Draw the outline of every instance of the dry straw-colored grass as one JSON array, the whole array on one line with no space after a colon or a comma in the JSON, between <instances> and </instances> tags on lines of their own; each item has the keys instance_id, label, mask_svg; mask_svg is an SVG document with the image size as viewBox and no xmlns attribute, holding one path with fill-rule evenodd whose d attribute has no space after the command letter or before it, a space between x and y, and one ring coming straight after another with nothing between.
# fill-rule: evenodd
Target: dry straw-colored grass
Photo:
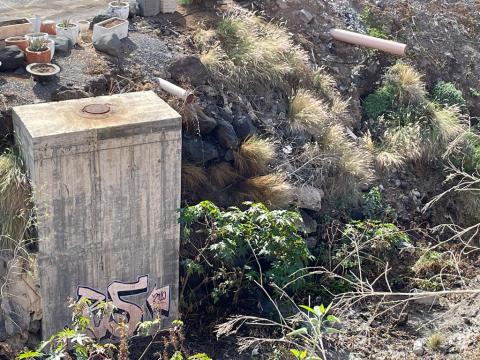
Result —
<instances>
[{"instance_id":1,"label":"dry straw-colored grass","mask_svg":"<svg viewBox=\"0 0 480 360\"><path fill-rule=\"evenodd\" d=\"M221 190L237 181L239 177L239 175L235 170L231 164L227 162L219 162L221 163L212 164L207 170L210 181L217 189Z\"/></svg>"},{"instance_id":2,"label":"dry straw-colored grass","mask_svg":"<svg viewBox=\"0 0 480 360\"><path fill-rule=\"evenodd\" d=\"M193 164L187 163L182 163L182 194L189 194L196 193L199 191L204 189L209 184L207 174L205 169L201 166Z\"/></svg>"},{"instance_id":3,"label":"dry straw-colored grass","mask_svg":"<svg viewBox=\"0 0 480 360\"><path fill-rule=\"evenodd\" d=\"M234 165L239 174L244 177L249 177L263 175L268 172L268 165L273 159L275 155L275 149L274 145L271 141L253 136L246 139L240 146L238 150L234 152Z\"/></svg>"},{"instance_id":4,"label":"dry straw-colored grass","mask_svg":"<svg viewBox=\"0 0 480 360\"><path fill-rule=\"evenodd\" d=\"M0 248L13 248L17 242L22 241L26 227L30 219L31 201L31 194L28 180L23 170L23 163L20 157L12 150L8 150L0 156Z\"/></svg>"},{"instance_id":5,"label":"dry straw-colored grass","mask_svg":"<svg viewBox=\"0 0 480 360\"><path fill-rule=\"evenodd\" d=\"M223 20L219 24L214 35L211 30L205 30L198 32L194 38L195 44L204 51L200 59L218 78L228 80L232 86L250 86L252 82L267 84L274 84L283 86L287 77L303 77L308 67L308 54L291 40L291 36L282 26L264 20L253 13L237 7L232 7L225 15Z\"/></svg>"},{"instance_id":6,"label":"dry straw-colored grass","mask_svg":"<svg viewBox=\"0 0 480 360\"><path fill-rule=\"evenodd\" d=\"M423 103L426 97L427 93L425 88L425 84L422 79L422 75L415 70L412 66L400 62L389 68L390 69L386 72L384 80L386 84L390 84L395 87L398 101L404 105L419 105Z\"/></svg>"},{"instance_id":7,"label":"dry straw-colored grass","mask_svg":"<svg viewBox=\"0 0 480 360\"><path fill-rule=\"evenodd\" d=\"M293 199L293 188L286 180L284 175L278 173L266 174L268 175L259 176L244 180L237 185L235 191L236 202L240 203L244 201L250 201L261 202L272 208L284 208L291 204Z\"/></svg>"},{"instance_id":8,"label":"dry straw-colored grass","mask_svg":"<svg viewBox=\"0 0 480 360\"><path fill-rule=\"evenodd\" d=\"M289 120L289 129L292 134L308 135L318 137L323 136L327 128L333 121L329 106L323 101L317 98L311 91L303 89L299 89L297 93L293 95L290 101L290 107L288 116Z\"/></svg>"}]
</instances>

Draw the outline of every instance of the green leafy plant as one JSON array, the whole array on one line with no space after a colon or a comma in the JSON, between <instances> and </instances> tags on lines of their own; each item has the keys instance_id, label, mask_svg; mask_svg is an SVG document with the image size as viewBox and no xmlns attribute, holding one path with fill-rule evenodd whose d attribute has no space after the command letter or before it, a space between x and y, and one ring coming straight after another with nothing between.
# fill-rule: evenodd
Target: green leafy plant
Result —
<instances>
[{"instance_id":1,"label":"green leafy plant","mask_svg":"<svg viewBox=\"0 0 480 360\"><path fill-rule=\"evenodd\" d=\"M465 109L465 105L466 103L461 90L457 89L455 85L450 82L440 81L433 87L432 94L433 99L442 104L449 106L457 106L461 109Z\"/></svg>"},{"instance_id":2,"label":"green leafy plant","mask_svg":"<svg viewBox=\"0 0 480 360\"><path fill-rule=\"evenodd\" d=\"M47 43L44 39L40 38L33 38L29 43L28 51L29 50L33 52L42 52L48 50L48 47Z\"/></svg>"},{"instance_id":3,"label":"green leafy plant","mask_svg":"<svg viewBox=\"0 0 480 360\"><path fill-rule=\"evenodd\" d=\"M304 241L300 235L296 224L302 219L297 212L281 210L272 211L258 203L244 202L245 210L235 207L230 207L225 212L209 201L203 201L197 205L182 209L180 219L182 226L183 249L191 250L182 261L184 273L183 288L187 288L190 275L200 276L204 285L209 284L210 293L215 303L222 298L231 299L237 304L242 292L250 292L254 290L254 282L272 282L282 286L289 281L289 275L305 267L311 256ZM300 287L302 283L297 283L296 288Z\"/></svg>"},{"instance_id":4,"label":"green leafy plant","mask_svg":"<svg viewBox=\"0 0 480 360\"><path fill-rule=\"evenodd\" d=\"M375 186L370 189L367 193L363 194L363 209L365 216L369 219L379 220L386 221L393 221L396 217L395 210L388 204L387 204L383 198L379 187Z\"/></svg>"},{"instance_id":5,"label":"green leafy plant","mask_svg":"<svg viewBox=\"0 0 480 360\"><path fill-rule=\"evenodd\" d=\"M344 273L357 272L361 270L365 275L377 276L379 272L384 270L385 261L396 259L400 247L407 246L411 243L409 236L395 225L391 223L385 223L375 220L366 220L364 221L355 221L346 225L343 230L339 245L335 246L333 259L335 264L337 264L343 269Z\"/></svg>"},{"instance_id":6,"label":"green leafy plant","mask_svg":"<svg viewBox=\"0 0 480 360\"><path fill-rule=\"evenodd\" d=\"M367 116L372 119L376 119L380 116L392 110L394 102L395 96L395 88L391 85L384 85L371 94L366 97L363 103L363 108Z\"/></svg>"},{"instance_id":7,"label":"green leafy plant","mask_svg":"<svg viewBox=\"0 0 480 360\"><path fill-rule=\"evenodd\" d=\"M65 28L73 27L74 25L71 21L71 19L67 18L63 18L61 22L57 25L60 27Z\"/></svg>"},{"instance_id":8,"label":"green leafy plant","mask_svg":"<svg viewBox=\"0 0 480 360\"><path fill-rule=\"evenodd\" d=\"M276 329L276 332L268 332L271 334L281 334L277 337L238 337L239 350L242 351L254 346L263 344L274 345L286 345L291 349L290 353L298 359L313 360L326 360L326 355L324 341L329 335L342 332L337 328L340 320L332 314L332 304L327 307L322 305L312 307L304 305L297 305L287 294L277 287L277 289L291 304L291 308L295 309L293 315L282 312L273 299L269 297L278 314L275 320L251 316L233 316L225 323L217 326L217 336L237 334L239 329L246 325L250 327Z\"/></svg>"},{"instance_id":9,"label":"green leafy plant","mask_svg":"<svg viewBox=\"0 0 480 360\"><path fill-rule=\"evenodd\" d=\"M377 17L372 13L372 8L368 6L365 6L362 11L360 15L361 20L365 23L368 35L371 36L384 39L388 39L389 37L385 29L384 25L379 22Z\"/></svg>"}]
</instances>

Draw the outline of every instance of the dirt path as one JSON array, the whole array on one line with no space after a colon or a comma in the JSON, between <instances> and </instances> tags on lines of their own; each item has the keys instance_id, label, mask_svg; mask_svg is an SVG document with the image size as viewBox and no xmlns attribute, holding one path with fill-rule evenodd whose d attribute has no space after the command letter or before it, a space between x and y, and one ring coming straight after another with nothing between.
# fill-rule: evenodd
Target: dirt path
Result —
<instances>
[{"instance_id":1,"label":"dirt path","mask_svg":"<svg viewBox=\"0 0 480 360\"><path fill-rule=\"evenodd\" d=\"M68 0L0 0L0 21L13 18L24 17L30 17L39 14L42 18L55 19L59 19L67 17L73 20L78 20L95 15L105 9L109 1L107 0L80 0L76 1Z\"/></svg>"}]
</instances>

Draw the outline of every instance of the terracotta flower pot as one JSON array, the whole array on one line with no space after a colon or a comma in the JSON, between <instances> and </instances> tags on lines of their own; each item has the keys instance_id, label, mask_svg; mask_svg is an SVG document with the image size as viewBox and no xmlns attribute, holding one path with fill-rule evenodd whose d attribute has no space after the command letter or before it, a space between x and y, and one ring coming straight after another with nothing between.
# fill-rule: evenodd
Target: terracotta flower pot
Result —
<instances>
[{"instance_id":1,"label":"terracotta flower pot","mask_svg":"<svg viewBox=\"0 0 480 360\"><path fill-rule=\"evenodd\" d=\"M48 47L47 50L37 52L35 51L30 51L27 47L26 52L26 59L28 64L35 63L50 63L51 59L51 51Z\"/></svg>"},{"instance_id":2,"label":"terracotta flower pot","mask_svg":"<svg viewBox=\"0 0 480 360\"><path fill-rule=\"evenodd\" d=\"M51 20L46 20L42 22L40 29L40 31L46 33L50 35L56 35L57 31L56 30L56 22Z\"/></svg>"},{"instance_id":3,"label":"terracotta flower pot","mask_svg":"<svg viewBox=\"0 0 480 360\"><path fill-rule=\"evenodd\" d=\"M25 54L25 51L28 46L28 40L23 36L17 36L15 37L10 37L6 39L5 40L5 45L7 46L14 45L18 46Z\"/></svg>"}]
</instances>

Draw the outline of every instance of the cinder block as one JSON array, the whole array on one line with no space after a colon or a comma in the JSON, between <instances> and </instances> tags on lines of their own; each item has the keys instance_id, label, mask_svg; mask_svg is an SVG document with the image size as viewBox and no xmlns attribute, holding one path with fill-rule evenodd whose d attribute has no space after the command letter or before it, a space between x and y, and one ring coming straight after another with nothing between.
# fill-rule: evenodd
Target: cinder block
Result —
<instances>
[{"instance_id":1,"label":"cinder block","mask_svg":"<svg viewBox=\"0 0 480 360\"><path fill-rule=\"evenodd\" d=\"M145 301L154 287L170 286L170 308L165 324L178 317L179 228L177 211L180 206L181 158L181 117L152 91L59 102L21 106L13 109L13 119L16 138L20 144L26 167L34 188L34 198L37 208L39 244L38 262L43 314L42 335L45 339L69 322L71 314L67 306L67 298L77 296L77 285L88 286L104 294L108 286L114 281L135 282L139 276L149 274L148 290L141 294L136 302L147 315ZM142 278L143 287L147 282Z\"/></svg>"},{"instance_id":2,"label":"cinder block","mask_svg":"<svg viewBox=\"0 0 480 360\"><path fill-rule=\"evenodd\" d=\"M160 0L137 0L138 4L139 4L140 12L141 15L146 17L155 16L159 14L160 10Z\"/></svg>"}]
</instances>

